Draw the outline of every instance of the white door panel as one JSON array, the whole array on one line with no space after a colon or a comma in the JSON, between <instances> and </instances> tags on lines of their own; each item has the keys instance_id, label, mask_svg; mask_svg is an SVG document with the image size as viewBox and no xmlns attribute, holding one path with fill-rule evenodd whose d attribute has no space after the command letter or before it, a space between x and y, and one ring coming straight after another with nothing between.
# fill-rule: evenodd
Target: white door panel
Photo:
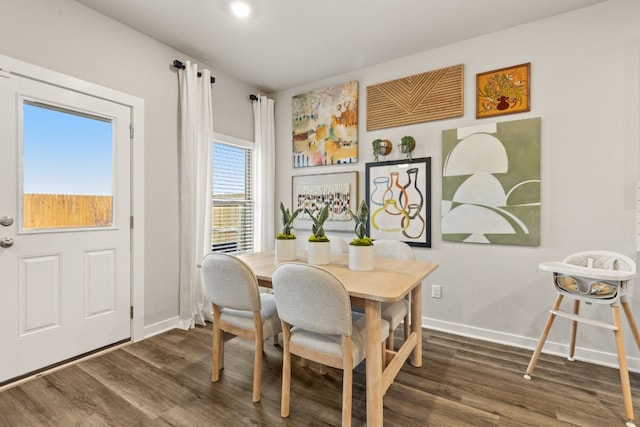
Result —
<instances>
[{"instance_id":1,"label":"white door panel","mask_svg":"<svg viewBox=\"0 0 640 427\"><path fill-rule=\"evenodd\" d=\"M14 218L13 224L0 226L0 239L11 239L14 244L0 249L0 383L90 351L127 339L131 336L130 309L130 145L129 128L131 112L129 107L59 87L17 76L0 76L0 115L2 122L0 129L0 215ZM51 135L58 127L65 126L61 121L51 120L42 136L43 142L24 145L27 110L53 117L58 113L83 123L98 123L109 128L108 152L86 153L85 149L92 148L92 139L79 141L78 152L85 152L75 160L75 152L70 152L60 164L52 161L59 153ZM92 155L98 163L110 167L106 194L92 195L64 192L34 196L38 201L45 200L55 208L46 221L33 226L28 221L48 210L25 201L34 174L40 181L55 180L67 175L71 188L83 189L83 174L93 175ZM75 216L63 225L48 225L68 212ZM98 209L96 205L110 219L106 222L98 219ZM80 199L94 202L93 209L87 209ZM42 163L29 163L35 152ZM81 218L88 218L88 224L79 222Z\"/></svg>"}]
</instances>

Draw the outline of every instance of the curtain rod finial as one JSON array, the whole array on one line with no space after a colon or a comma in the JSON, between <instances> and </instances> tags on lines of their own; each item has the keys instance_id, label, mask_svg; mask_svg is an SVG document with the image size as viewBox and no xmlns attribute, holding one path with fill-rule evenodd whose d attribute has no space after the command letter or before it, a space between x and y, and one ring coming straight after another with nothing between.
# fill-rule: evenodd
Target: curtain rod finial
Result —
<instances>
[{"instance_id":1,"label":"curtain rod finial","mask_svg":"<svg viewBox=\"0 0 640 427\"><path fill-rule=\"evenodd\" d=\"M250 100L253 101L257 101L259 99L257 95L253 94L250 94L249 97Z\"/></svg>"},{"instance_id":2,"label":"curtain rod finial","mask_svg":"<svg viewBox=\"0 0 640 427\"><path fill-rule=\"evenodd\" d=\"M172 64L173 67L177 69L186 69L186 67L183 62L182 62L178 60L174 60ZM211 76L210 77L210 83L213 84L215 83L215 77ZM200 72L197 73L198 77L201 77L202 73Z\"/></svg>"}]
</instances>

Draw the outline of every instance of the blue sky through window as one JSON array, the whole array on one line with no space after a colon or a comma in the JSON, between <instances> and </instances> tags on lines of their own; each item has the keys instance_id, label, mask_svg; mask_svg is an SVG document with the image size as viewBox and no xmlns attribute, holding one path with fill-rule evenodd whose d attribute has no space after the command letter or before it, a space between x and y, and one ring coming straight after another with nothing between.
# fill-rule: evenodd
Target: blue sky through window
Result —
<instances>
[{"instance_id":1,"label":"blue sky through window","mask_svg":"<svg viewBox=\"0 0 640 427\"><path fill-rule=\"evenodd\" d=\"M245 162L246 149L225 144L219 143L213 143L213 185L212 192L214 198L226 198L231 197L236 198L240 195L244 197L246 182L246 160Z\"/></svg>"},{"instance_id":2,"label":"blue sky through window","mask_svg":"<svg viewBox=\"0 0 640 427\"><path fill-rule=\"evenodd\" d=\"M87 195L113 195L112 162L112 122L26 103L23 106L23 177L24 193Z\"/></svg>"}]
</instances>

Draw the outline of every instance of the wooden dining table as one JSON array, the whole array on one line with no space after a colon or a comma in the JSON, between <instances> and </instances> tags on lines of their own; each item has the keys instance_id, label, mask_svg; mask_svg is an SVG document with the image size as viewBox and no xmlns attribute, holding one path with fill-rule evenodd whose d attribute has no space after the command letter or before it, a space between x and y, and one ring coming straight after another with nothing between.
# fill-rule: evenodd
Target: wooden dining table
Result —
<instances>
[{"instance_id":1,"label":"wooden dining table","mask_svg":"<svg viewBox=\"0 0 640 427\"><path fill-rule=\"evenodd\" d=\"M383 425L383 396L408 358L414 367L422 367L422 330L421 326L422 312L421 289L423 280L437 268L438 264L431 262L376 257L374 270L365 272L349 270L348 265L348 254L334 254L330 263L321 267L337 276L344 284L352 300L352 305L364 307L366 326L366 382L367 426L374 427ZM411 330L409 336L397 351L386 350L385 358L380 350L383 344L379 333L381 325L381 303L399 301L410 293L411 296ZM240 255L238 257L247 263L253 270L261 286L272 288L272 272L283 261L277 261L273 251L267 251ZM306 253L298 252L296 262L307 262Z\"/></svg>"}]
</instances>

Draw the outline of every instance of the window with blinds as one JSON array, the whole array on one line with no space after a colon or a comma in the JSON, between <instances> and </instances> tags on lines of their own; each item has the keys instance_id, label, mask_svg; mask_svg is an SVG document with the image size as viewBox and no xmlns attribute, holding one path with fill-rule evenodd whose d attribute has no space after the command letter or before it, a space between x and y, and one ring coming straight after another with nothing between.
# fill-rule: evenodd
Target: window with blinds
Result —
<instances>
[{"instance_id":1,"label":"window with blinds","mask_svg":"<svg viewBox=\"0 0 640 427\"><path fill-rule=\"evenodd\" d=\"M254 199L252 185L252 149L220 142L214 140L212 154L212 228L211 243L213 252L233 253L240 252L253 252L254 220Z\"/></svg>"}]
</instances>

